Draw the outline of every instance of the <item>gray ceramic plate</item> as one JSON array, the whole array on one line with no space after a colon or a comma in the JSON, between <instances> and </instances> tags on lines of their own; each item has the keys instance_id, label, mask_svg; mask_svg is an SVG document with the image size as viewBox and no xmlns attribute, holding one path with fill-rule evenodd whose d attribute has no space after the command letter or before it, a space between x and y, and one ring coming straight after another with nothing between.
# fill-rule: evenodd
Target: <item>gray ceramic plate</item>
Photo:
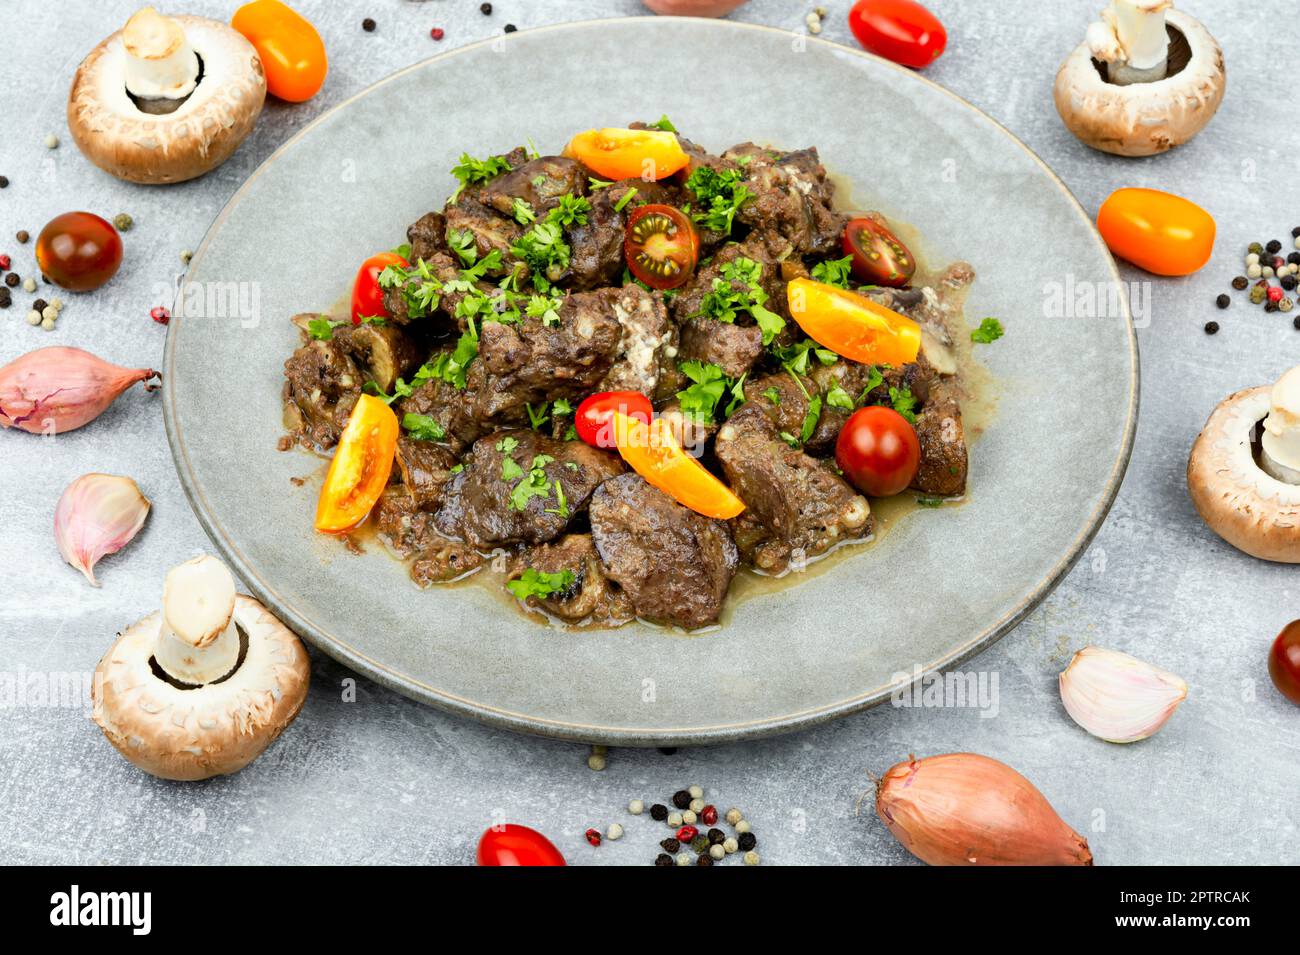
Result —
<instances>
[{"instance_id":1,"label":"gray ceramic plate","mask_svg":"<svg viewBox=\"0 0 1300 955\"><path fill-rule=\"evenodd\" d=\"M285 144L241 187L215 222L192 263L167 340L165 388L168 432L181 480L207 533L256 595L313 644L362 673L422 701L512 729L590 741L662 745L753 737L806 726L887 700L899 672L952 666L993 643L1017 623L1067 571L1104 518L1128 461L1137 407L1137 345L1125 305L1091 318L1049 318L1049 282L1106 290L1119 280L1112 261L1079 205L1042 162L990 118L914 73L845 47L730 22L644 18L588 23L524 32L443 55L401 71L324 115ZM530 623L478 586L422 593L409 583L404 568L380 552L355 556L311 531L315 488L290 485L314 468L302 453L279 453L281 365L297 341L287 317L338 301L362 256L400 242L406 224L443 202L454 183L448 172L461 152L498 153L530 136L542 149L557 150L576 130L656 117L666 112L687 135L715 150L746 139L794 148L816 144L826 165L853 181L855 197L915 225L933 262L967 259L978 272L967 315L1002 317L1008 335L977 353L999 382L999 410L973 453L969 502L910 514L874 547L786 590L741 602L721 629L693 638L638 625L607 632L561 632ZM711 84L651 82L646 77L694 77L707 69Z\"/></svg>"}]
</instances>

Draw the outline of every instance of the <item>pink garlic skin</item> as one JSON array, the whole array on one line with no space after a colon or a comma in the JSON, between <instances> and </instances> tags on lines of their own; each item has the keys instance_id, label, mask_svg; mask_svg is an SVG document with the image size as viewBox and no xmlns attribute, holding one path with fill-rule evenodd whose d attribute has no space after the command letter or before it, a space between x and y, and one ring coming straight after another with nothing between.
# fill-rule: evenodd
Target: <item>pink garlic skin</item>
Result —
<instances>
[{"instance_id":1,"label":"pink garlic skin","mask_svg":"<svg viewBox=\"0 0 1300 955\"><path fill-rule=\"evenodd\" d=\"M93 573L94 565L104 556L118 552L134 538L145 522L151 505L131 478L92 472L77 479L65 489L56 507L54 518L54 529L57 546L65 561L82 573L93 586L100 586Z\"/></svg>"},{"instance_id":2,"label":"pink garlic skin","mask_svg":"<svg viewBox=\"0 0 1300 955\"><path fill-rule=\"evenodd\" d=\"M77 429L95 419L126 389L137 382L145 382L147 392L160 386L151 382L161 376L153 369L129 369L111 364L86 351L76 348L55 346L35 350L0 368L0 426L17 428L32 433L61 433Z\"/></svg>"}]
</instances>

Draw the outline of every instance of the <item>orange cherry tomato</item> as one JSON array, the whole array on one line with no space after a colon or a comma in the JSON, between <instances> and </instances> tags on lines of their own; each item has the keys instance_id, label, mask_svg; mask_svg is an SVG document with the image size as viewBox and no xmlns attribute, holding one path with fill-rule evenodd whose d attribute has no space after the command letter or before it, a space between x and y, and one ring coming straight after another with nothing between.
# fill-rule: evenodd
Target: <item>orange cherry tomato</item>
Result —
<instances>
[{"instance_id":1,"label":"orange cherry tomato","mask_svg":"<svg viewBox=\"0 0 1300 955\"><path fill-rule=\"evenodd\" d=\"M516 867L565 866L566 862L556 847L542 834L528 827L515 824L506 824L490 828L484 833L479 842L476 855L477 866Z\"/></svg>"},{"instance_id":2,"label":"orange cherry tomato","mask_svg":"<svg viewBox=\"0 0 1300 955\"><path fill-rule=\"evenodd\" d=\"M921 335L920 326L909 318L855 293L800 277L788 283L787 296L791 316L814 341L846 358L866 364L886 363L897 366L915 361L920 348Z\"/></svg>"},{"instance_id":3,"label":"orange cherry tomato","mask_svg":"<svg viewBox=\"0 0 1300 955\"><path fill-rule=\"evenodd\" d=\"M325 48L319 34L310 22L280 0L255 0L238 8L232 19L232 27L249 41L257 51L266 77L268 91L279 98L291 102L301 102L309 99L319 91L326 77L328 64Z\"/></svg>"},{"instance_id":4,"label":"orange cherry tomato","mask_svg":"<svg viewBox=\"0 0 1300 955\"><path fill-rule=\"evenodd\" d=\"M88 291L96 289L108 282L119 269L123 255L123 243L114 226L102 218L89 212L69 212L57 216L44 226L37 239L35 253L40 272L62 288L74 291Z\"/></svg>"},{"instance_id":5,"label":"orange cherry tomato","mask_svg":"<svg viewBox=\"0 0 1300 955\"><path fill-rule=\"evenodd\" d=\"M1157 190L1138 188L1124 188L1112 193L1098 210L1097 227L1112 253L1153 274L1168 276L1181 276L1194 273L1207 263L1212 253L1216 232L1216 222L1204 209L1182 197Z\"/></svg>"},{"instance_id":6,"label":"orange cherry tomato","mask_svg":"<svg viewBox=\"0 0 1300 955\"><path fill-rule=\"evenodd\" d=\"M648 424L616 411L613 416L616 443L621 457L645 480L683 505L705 516L721 519L734 518L746 508L744 502L680 446L667 422L657 417Z\"/></svg>"},{"instance_id":7,"label":"orange cherry tomato","mask_svg":"<svg viewBox=\"0 0 1300 955\"><path fill-rule=\"evenodd\" d=\"M369 395L361 395L341 436L322 487L315 519L316 530L329 533L340 533L351 529L364 520L379 498L390 478L400 428L396 414L382 399Z\"/></svg>"},{"instance_id":8,"label":"orange cherry tomato","mask_svg":"<svg viewBox=\"0 0 1300 955\"><path fill-rule=\"evenodd\" d=\"M564 155L577 160L601 177L612 180L640 178L649 181L663 179L686 167L689 160L673 132L651 129L606 128L598 130L590 130L576 135L565 148Z\"/></svg>"},{"instance_id":9,"label":"orange cherry tomato","mask_svg":"<svg viewBox=\"0 0 1300 955\"><path fill-rule=\"evenodd\" d=\"M624 251L628 268L635 277L653 288L662 290L680 287L688 281L696 266L698 258L698 238L690 219L677 208L662 204L647 204L636 209L629 218L625 232Z\"/></svg>"},{"instance_id":10,"label":"orange cherry tomato","mask_svg":"<svg viewBox=\"0 0 1300 955\"><path fill-rule=\"evenodd\" d=\"M351 297L351 317L353 325L359 325L363 318L372 316L389 317L383 301L383 292L378 283L378 276L387 266L396 265L406 268L410 263L395 252L382 252L367 258L362 264L355 277Z\"/></svg>"}]
</instances>

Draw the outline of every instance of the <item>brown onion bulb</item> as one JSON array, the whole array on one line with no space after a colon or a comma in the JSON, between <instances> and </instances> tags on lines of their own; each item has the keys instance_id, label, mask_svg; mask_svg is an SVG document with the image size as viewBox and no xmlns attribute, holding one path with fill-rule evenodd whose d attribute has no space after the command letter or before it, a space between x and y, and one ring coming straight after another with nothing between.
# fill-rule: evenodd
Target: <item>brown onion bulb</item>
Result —
<instances>
[{"instance_id":1,"label":"brown onion bulb","mask_svg":"<svg viewBox=\"0 0 1300 955\"><path fill-rule=\"evenodd\" d=\"M1093 865L1093 858L1086 841L1061 820L1043 795L1024 776L997 760L971 753L954 753L917 760L914 756L892 767L877 784L876 811L889 830L908 851L930 865Z\"/></svg>"},{"instance_id":2,"label":"brown onion bulb","mask_svg":"<svg viewBox=\"0 0 1300 955\"><path fill-rule=\"evenodd\" d=\"M35 350L0 368L0 427L15 427L31 433L61 433L79 428L98 417L125 389L138 382L146 382L145 389L151 391L159 386L151 381L161 376L153 369L129 369L111 364L82 349L55 346Z\"/></svg>"}]
</instances>

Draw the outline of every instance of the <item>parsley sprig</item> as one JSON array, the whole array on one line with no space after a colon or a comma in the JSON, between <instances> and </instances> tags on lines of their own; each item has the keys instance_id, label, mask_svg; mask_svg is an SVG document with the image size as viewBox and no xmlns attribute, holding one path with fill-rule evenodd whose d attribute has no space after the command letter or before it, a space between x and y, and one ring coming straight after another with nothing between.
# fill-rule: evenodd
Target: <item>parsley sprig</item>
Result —
<instances>
[{"instance_id":1,"label":"parsley sprig","mask_svg":"<svg viewBox=\"0 0 1300 955\"><path fill-rule=\"evenodd\" d=\"M720 276L714 278L712 290L702 299L699 311L693 317L707 317L731 325L739 314L747 312L761 329L763 345L769 345L785 327L785 319L765 307L768 295L759 284L762 277L763 265L745 257L740 257L721 266Z\"/></svg>"},{"instance_id":2,"label":"parsley sprig","mask_svg":"<svg viewBox=\"0 0 1300 955\"><path fill-rule=\"evenodd\" d=\"M696 196L696 208L692 213L692 218L709 230L729 234L738 210L755 195L742 182L744 173L737 169L725 169L720 172L708 166L700 166L692 172L685 185Z\"/></svg>"},{"instance_id":3,"label":"parsley sprig","mask_svg":"<svg viewBox=\"0 0 1300 955\"><path fill-rule=\"evenodd\" d=\"M453 202L465 188L488 182L500 175L513 169L504 156L493 156L482 160L474 158L467 153L463 153L457 165L450 172L460 181L460 185L451 198Z\"/></svg>"},{"instance_id":4,"label":"parsley sprig","mask_svg":"<svg viewBox=\"0 0 1300 955\"><path fill-rule=\"evenodd\" d=\"M519 578L507 582L506 587L518 600L525 600L531 596L543 598L566 592L572 588L576 580L573 571L566 569L556 572L546 572L530 567L525 569Z\"/></svg>"},{"instance_id":5,"label":"parsley sprig","mask_svg":"<svg viewBox=\"0 0 1300 955\"><path fill-rule=\"evenodd\" d=\"M986 344L992 343L1004 335L1004 328L998 319L994 317L987 317L982 320L980 326L971 332L971 341L975 343Z\"/></svg>"},{"instance_id":6,"label":"parsley sprig","mask_svg":"<svg viewBox=\"0 0 1300 955\"><path fill-rule=\"evenodd\" d=\"M853 256L849 255L841 259L825 260L814 265L811 271L812 279L821 283L844 289L849 289L848 280L850 274Z\"/></svg>"},{"instance_id":7,"label":"parsley sprig","mask_svg":"<svg viewBox=\"0 0 1300 955\"><path fill-rule=\"evenodd\" d=\"M716 420L718 407L725 395L730 397L723 413L723 417L729 417L739 405L745 402L743 386L746 375L734 380L727 377L719 365L693 360L680 362L678 367L693 384L676 394L682 413L689 418L704 424L713 424Z\"/></svg>"}]
</instances>

